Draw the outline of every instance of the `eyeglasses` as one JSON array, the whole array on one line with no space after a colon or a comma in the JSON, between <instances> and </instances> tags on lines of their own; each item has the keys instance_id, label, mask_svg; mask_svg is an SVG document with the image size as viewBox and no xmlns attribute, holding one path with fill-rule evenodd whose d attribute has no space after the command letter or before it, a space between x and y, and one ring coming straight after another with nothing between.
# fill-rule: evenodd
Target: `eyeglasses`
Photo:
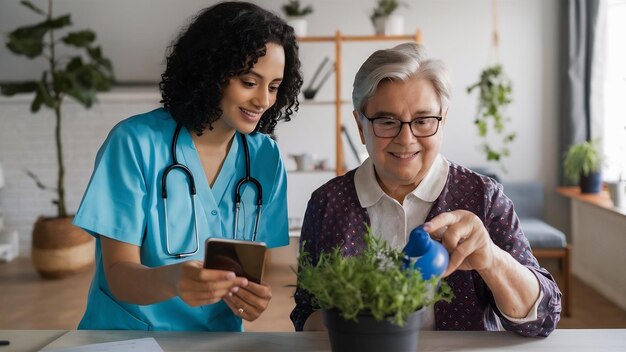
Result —
<instances>
[{"instance_id":1,"label":"eyeglasses","mask_svg":"<svg viewBox=\"0 0 626 352\"><path fill-rule=\"evenodd\" d=\"M442 120L442 116L431 116L419 117L407 122L401 121L397 119L389 117L381 117L369 118L359 111L359 114L367 119L372 124L374 135L381 138L394 138L398 136L404 124L408 124L413 135L418 138L430 137L437 133L440 121Z\"/></svg>"}]
</instances>

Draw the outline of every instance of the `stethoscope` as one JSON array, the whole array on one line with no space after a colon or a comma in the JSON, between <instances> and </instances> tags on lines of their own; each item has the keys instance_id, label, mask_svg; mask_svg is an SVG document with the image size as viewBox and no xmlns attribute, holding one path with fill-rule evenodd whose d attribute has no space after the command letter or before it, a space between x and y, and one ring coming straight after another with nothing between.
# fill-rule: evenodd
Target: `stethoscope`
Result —
<instances>
[{"instance_id":1,"label":"stethoscope","mask_svg":"<svg viewBox=\"0 0 626 352\"><path fill-rule=\"evenodd\" d=\"M199 240L195 201L196 193L195 181L192 173L189 168L177 161L176 152L177 141L181 130L183 126L181 124L177 124L171 147L171 152L173 160L172 164L165 168L162 177L162 197L164 206L164 210L166 249L168 255L179 259L185 257L190 256L198 252L199 248ZM181 171L188 177L189 191L192 203L192 210L194 222L194 229L196 245L194 251L174 253L170 250L169 241L167 210L167 176L174 168ZM252 241L255 241L263 204L262 201L262 187L259 181L252 177L250 171L250 158L247 140L244 134L239 133L244 150L246 171L245 176L238 181L235 189L234 200L235 215L234 222L234 231L233 238L237 240L238 219L239 211L241 204L241 197L240 190L243 185L249 182L253 184L257 190L257 200L256 202L258 210L255 221L252 237Z\"/></svg>"}]
</instances>

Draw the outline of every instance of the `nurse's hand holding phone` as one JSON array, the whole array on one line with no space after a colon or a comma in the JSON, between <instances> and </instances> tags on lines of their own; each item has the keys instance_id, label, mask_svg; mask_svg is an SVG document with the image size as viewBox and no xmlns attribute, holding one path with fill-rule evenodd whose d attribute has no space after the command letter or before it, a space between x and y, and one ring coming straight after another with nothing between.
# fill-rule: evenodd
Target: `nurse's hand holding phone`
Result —
<instances>
[{"instance_id":1,"label":"nurse's hand holding phone","mask_svg":"<svg viewBox=\"0 0 626 352\"><path fill-rule=\"evenodd\" d=\"M237 278L244 277L248 279L247 285L240 285L238 290L234 288L223 298L225 302L235 314L248 321L254 321L266 310L272 297L271 288L262 283L266 245L262 242L256 242L217 238L209 238L205 245L205 258L204 267L214 269L231 271L236 274Z\"/></svg>"},{"instance_id":2,"label":"nurse's hand holding phone","mask_svg":"<svg viewBox=\"0 0 626 352\"><path fill-rule=\"evenodd\" d=\"M221 270L205 269L201 261L192 260L179 264L179 272L176 286L177 294L181 299L191 306L199 306L217 303L229 293L237 292L241 288L248 286L249 280L243 277L237 277L234 272Z\"/></svg>"}]
</instances>

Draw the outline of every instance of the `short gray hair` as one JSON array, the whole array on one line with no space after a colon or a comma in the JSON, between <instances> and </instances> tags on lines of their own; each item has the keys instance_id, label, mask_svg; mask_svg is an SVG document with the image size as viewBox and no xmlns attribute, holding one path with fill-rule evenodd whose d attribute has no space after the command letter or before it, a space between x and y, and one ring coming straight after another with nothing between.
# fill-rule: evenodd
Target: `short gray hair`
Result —
<instances>
[{"instance_id":1,"label":"short gray hair","mask_svg":"<svg viewBox=\"0 0 626 352\"><path fill-rule=\"evenodd\" d=\"M422 45L410 42L401 44L390 49L378 50L371 55L362 65L356 75L354 80L352 97L354 109L358 112L362 112L368 99L374 95L379 84L382 80L405 81L416 76L420 76L431 82L439 99L442 110L448 108L451 92L451 85L448 70L441 60L427 59L425 49Z\"/></svg>"}]
</instances>

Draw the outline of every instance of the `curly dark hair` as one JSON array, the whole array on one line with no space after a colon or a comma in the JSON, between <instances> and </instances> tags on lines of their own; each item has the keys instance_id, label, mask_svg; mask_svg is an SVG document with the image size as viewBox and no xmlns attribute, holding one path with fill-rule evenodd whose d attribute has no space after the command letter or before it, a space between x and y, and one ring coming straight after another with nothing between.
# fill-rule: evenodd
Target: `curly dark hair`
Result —
<instances>
[{"instance_id":1,"label":"curly dark hair","mask_svg":"<svg viewBox=\"0 0 626 352\"><path fill-rule=\"evenodd\" d=\"M202 10L169 48L166 68L159 85L164 108L171 113L175 120L189 129L201 134L204 128L208 127L222 115L220 104L224 88L231 78L249 72L260 57L266 54L266 43L271 42L282 46L285 53L285 66L283 80L279 87L275 104L263 114L255 130L265 133L272 133L279 119L289 121L293 113L298 110L299 104L297 97L303 82L297 44L293 28L280 18L256 5L244 2L223 2Z\"/></svg>"}]
</instances>

